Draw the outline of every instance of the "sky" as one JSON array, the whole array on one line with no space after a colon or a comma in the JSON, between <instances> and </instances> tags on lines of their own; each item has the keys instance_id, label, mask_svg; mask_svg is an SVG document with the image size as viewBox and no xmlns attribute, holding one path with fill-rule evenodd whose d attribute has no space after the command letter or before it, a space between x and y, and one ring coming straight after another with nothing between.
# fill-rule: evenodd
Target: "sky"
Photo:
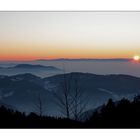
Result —
<instances>
[{"instance_id":1,"label":"sky","mask_svg":"<svg viewBox=\"0 0 140 140\"><path fill-rule=\"evenodd\" d=\"M131 58L135 55L140 55L140 12L0 12L0 60L23 60L46 59L69 58Z\"/></svg>"}]
</instances>

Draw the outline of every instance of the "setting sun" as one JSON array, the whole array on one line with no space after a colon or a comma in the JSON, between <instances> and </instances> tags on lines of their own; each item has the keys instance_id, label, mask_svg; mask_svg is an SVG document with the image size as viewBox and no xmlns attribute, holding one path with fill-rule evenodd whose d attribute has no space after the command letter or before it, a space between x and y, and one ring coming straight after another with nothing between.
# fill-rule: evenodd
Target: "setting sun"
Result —
<instances>
[{"instance_id":1,"label":"setting sun","mask_svg":"<svg viewBox=\"0 0 140 140\"><path fill-rule=\"evenodd\" d=\"M136 61L140 60L140 57L137 55L136 55L132 58Z\"/></svg>"}]
</instances>

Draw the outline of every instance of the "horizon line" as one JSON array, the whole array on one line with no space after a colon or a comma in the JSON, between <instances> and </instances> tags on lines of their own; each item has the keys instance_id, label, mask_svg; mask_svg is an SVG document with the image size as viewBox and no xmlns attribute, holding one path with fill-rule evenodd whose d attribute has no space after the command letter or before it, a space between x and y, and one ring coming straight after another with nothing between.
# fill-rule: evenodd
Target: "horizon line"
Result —
<instances>
[{"instance_id":1,"label":"horizon line","mask_svg":"<svg viewBox=\"0 0 140 140\"><path fill-rule=\"evenodd\" d=\"M19 62L22 61L26 62L35 61L56 61L60 60L58 61L62 60L60 61L66 60L70 61L71 60L88 60L86 61L90 60L88 61L93 60L133 60L133 58L58 58L50 59L46 58L43 58L39 59L35 59L29 60L31 59L27 60L22 59L24 60L21 59L17 60L18 59L14 60L0 60L0 62L11 62L15 61Z\"/></svg>"}]
</instances>

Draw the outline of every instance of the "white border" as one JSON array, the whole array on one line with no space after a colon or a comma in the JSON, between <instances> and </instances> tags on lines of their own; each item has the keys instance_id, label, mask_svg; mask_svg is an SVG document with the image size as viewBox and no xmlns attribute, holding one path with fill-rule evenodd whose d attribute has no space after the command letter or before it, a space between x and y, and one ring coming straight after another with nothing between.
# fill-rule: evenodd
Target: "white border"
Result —
<instances>
[{"instance_id":1,"label":"white border","mask_svg":"<svg viewBox=\"0 0 140 140\"><path fill-rule=\"evenodd\" d=\"M139 140L140 138L140 130L138 129L130 129L126 130L118 129L116 130L112 129L112 130L108 129L104 130L98 129L76 129L78 130L73 129L69 130L67 129L63 130L49 129L33 129L35 130L30 129L18 130L19 129L9 130L5 129L5 130L1 129L0 132L0 139L9 140L60 140L97 140L133 140ZM33 11L37 10L42 11L65 11L70 10L78 11L83 10L90 11L90 10L94 11L99 10L103 11L105 10L110 11L119 10L124 11L128 10L132 10L136 11L140 10L140 1L138 0L95 0L68 0L70 1L64 0L49 0L51 1L45 0L22 0L24 1L18 0L0 0L0 10L3 11L22 11L24 10Z\"/></svg>"},{"instance_id":2,"label":"white border","mask_svg":"<svg viewBox=\"0 0 140 140\"><path fill-rule=\"evenodd\" d=\"M135 129L130 129L126 130L122 129L114 130L116 129L106 129L102 130L98 129L80 129L82 130L76 129L56 129L58 130L50 129L33 129L35 130L27 129L23 129L25 130L19 129L21 130L0 130L0 137L5 140L5 139L8 140L139 140L140 138L140 131Z\"/></svg>"},{"instance_id":3,"label":"white border","mask_svg":"<svg viewBox=\"0 0 140 140\"><path fill-rule=\"evenodd\" d=\"M49 10L61 11L64 10L73 10L77 11L82 10L124 10L139 10L140 8L140 1L138 0L0 0L0 10L26 10L30 11L35 10L42 10L40 11Z\"/></svg>"}]
</instances>

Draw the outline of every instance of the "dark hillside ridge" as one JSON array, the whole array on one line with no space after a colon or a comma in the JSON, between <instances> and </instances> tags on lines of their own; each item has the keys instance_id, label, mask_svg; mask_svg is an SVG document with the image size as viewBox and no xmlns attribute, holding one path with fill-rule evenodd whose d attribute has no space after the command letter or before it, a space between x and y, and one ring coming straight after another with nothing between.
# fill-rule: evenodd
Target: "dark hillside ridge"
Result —
<instances>
[{"instance_id":1,"label":"dark hillside ridge","mask_svg":"<svg viewBox=\"0 0 140 140\"><path fill-rule=\"evenodd\" d=\"M51 115L61 115L60 110L57 105L56 103L56 99L54 95L54 91L57 95L62 95L62 85L61 85L64 80L64 76L68 82L68 79L71 85L71 91L70 91L73 95L74 89L74 80L78 78L78 82L81 92L84 96L84 98L88 103L86 110L92 110L100 106L104 103L106 103L109 98L111 98L117 101L118 100L122 99L124 97L131 100L135 96L140 94L140 78L132 76L119 74L121 75L99 75L87 73L81 73L75 72L73 73L72 73L57 75L45 78L41 78L32 74L29 73L16 75L12 76L8 76L0 75L0 99L3 103L16 107L18 110L27 112L31 112L36 109L34 109L34 104L37 100L38 95L40 94L45 102L45 108L47 112L44 112Z\"/></svg>"}]
</instances>

